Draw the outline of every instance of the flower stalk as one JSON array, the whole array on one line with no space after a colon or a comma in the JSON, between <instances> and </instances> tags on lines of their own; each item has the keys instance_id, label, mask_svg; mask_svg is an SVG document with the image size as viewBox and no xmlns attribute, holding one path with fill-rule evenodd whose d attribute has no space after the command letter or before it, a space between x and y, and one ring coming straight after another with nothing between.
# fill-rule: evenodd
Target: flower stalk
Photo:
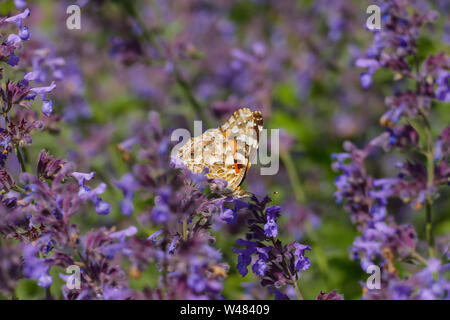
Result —
<instances>
[{"instance_id":1,"label":"flower stalk","mask_svg":"<svg viewBox=\"0 0 450 320\"><path fill-rule=\"evenodd\" d=\"M22 172L26 172L25 162L24 161L20 147L17 145L16 144L15 148L18 160L20 164L21 170Z\"/></svg>"}]
</instances>

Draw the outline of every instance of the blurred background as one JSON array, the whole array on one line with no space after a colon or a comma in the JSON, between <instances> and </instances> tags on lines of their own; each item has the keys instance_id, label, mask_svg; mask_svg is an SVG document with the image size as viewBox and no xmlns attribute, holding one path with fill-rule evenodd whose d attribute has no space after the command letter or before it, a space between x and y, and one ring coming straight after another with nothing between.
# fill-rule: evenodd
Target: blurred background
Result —
<instances>
[{"instance_id":1,"label":"blurred background","mask_svg":"<svg viewBox=\"0 0 450 320\"><path fill-rule=\"evenodd\" d=\"M372 2L365 0L219 0L89 1L42 0L25 2L33 13L26 22L33 34L26 46L43 45L50 50L45 55L52 58L46 67L62 72L54 93L54 116L61 120L45 131L35 134L28 155L32 168L40 150L45 147L53 154L74 162L80 172L96 171L98 179L109 184L103 198L113 206L108 217L92 213L79 215L74 218L84 232L99 226L128 227L146 206L135 198L135 212L129 218L120 212L119 203L123 194L111 184L130 170L118 146L133 135L140 121L152 110L159 113L164 131L168 133L177 128L193 129L193 120L203 120L204 129L220 126L237 109L244 106L262 111L266 129L280 129L280 171L274 176L261 176L258 164L249 171L244 188L258 195L270 194L274 203L282 207L280 236L287 241L294 239L311 246L311 268L302 274L299 284L305 298L315 298L318 292L336 289L348 299L359 299L362 293L360 283L367 278L357 261L352 261L348 248L358 234L348 215L333 199L335 173L331 168L331 153L342 152L343 141L349 140L361 147L384 130L379 124L379 118L386 110L383 99L396 90L391 71L377 71L370 89L362 89L359 76L362 70L355 66L355 60L363 55L373 41L372 33L364 27L368 16L366 9ZM217 244L230 266L223 293L227 299L246 298L245 282L257 282L250 273L243 279L236 270L237 255L232 252L235 240L245 232L241 218L226 232L213 232L217 238ZM413 2L419 7L436 9L441 14L433 28L427 28L418 43L420 57L449 50L450 35L449 2L445 0ZM398 222L413 221L420 238L424 238L424 213L394 202L390 212ZM450 200L444 192L436 206L437 235L450 234ZM401 154L380 154L370 167L375 177L396 175L395 163ZM432 117L433 129L437 135L450 121L449 104L434 103ZM27 298L42 298L46 293L32 280L19 280L18 295ZM66 29L67 7L76 3L81 9L81 30ZM149 268L140 278L131 280L131 287L138 289L156 284L155 269ZM0 14L5 16L15 9L14 1L1 1ZM58 298L62 281L55 275L51 293ZM138 231L148 236L154 230L142 228Z\"/></svg>"}]
</instances>

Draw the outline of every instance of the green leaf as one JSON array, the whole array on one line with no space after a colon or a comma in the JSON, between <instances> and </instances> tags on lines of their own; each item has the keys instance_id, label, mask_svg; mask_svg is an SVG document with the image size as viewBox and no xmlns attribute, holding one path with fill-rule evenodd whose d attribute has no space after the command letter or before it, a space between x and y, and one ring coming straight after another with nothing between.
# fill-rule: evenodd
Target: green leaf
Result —
<instances>
[{"instance_id":1,"label":"green leaf","mask_svg":"<svg viewBox=\"0 0 450 320\"><path fill-rule=\"evenodd\" d=\"M28 300L44 298L45 296L45 289L39 286L38 285L36 280L26 279L20 279L18 282L15 292L15 294L19 300Z\"/></svg>"}]
</instances>

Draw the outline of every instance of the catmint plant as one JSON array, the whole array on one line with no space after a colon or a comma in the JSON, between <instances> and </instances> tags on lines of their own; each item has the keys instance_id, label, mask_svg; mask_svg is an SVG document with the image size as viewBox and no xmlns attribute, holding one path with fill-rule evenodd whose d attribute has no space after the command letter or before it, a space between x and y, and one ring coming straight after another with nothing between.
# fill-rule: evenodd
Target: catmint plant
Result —
<instances>
[{"instance_id":1,"label":"catmint plant","mask_svg":"<svg viewBox=\"0 0 450 320\"><path fill-rule=\"evenodd\" d=\"M382 267L382 291L364 289L366 298L404 299L415 298L425 299L434 298L448 298L448 281L441 275L446 267L445 248L436 247L434 239L433 205L438 200L440 188L447 186L450 177L448 153L442 151L448 127L438 136L434 136L430 121L430 114L433 110L433 100L448 101L445 91L449 89L448 82L443 85L442 78L448 71L450 59L443 52L427 56L420 62L418 40L422 30L437 18L437 12L416 11L409 2L395 1L384 1L380 3L383 23L381 30L373 31L374 43L367 51L365 56L357 59L356 66L368 69L361 74L361 85L368 90L372 84L372 76L379 69L389 69L394 75L394 80L402 82L402 86L391 97L386 97L385 102L388 109L381 117L380 124L386 128L384 133L373 139L362 149L349 142L344 143L345 153L335 154L333 168L343 173L334 180L338 190L335 195L337 202L343 204L345 209L351 213L351 218L361 232L361 236L356 238L351 248L352 256L361 262L361 266L365 271L372 264ZM395 198L400 199L419 214L424 214L426 223L423 227L428 248L427 252L420 254L417 250L419 240L413 226L408 224L398 225L389 211L389 201ZM378 149L387 152L396 151L414 156L394 163L398 173L396 177L374 177L368 171L366 164ZM406 261L418 264L419 268L414 275L404 278L399 277L395 261ZM434 289L430 290L431 281Z\"/></svg>"}]
</instances>

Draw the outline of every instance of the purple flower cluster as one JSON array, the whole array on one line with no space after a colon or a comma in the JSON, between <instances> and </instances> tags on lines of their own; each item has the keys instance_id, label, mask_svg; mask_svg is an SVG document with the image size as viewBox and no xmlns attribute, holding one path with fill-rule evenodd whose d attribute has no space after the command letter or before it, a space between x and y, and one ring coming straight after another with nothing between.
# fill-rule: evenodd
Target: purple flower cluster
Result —
<instances>
[{"instance_id":1,"label":"purple flower cluster","mask_svg":"<svg viewBox=\"0 0 450 320\"><path fill-rule=\"evenodd\" d=\"M297 282L300 276L300 272L308 269L311 264L309 258L305 256L306 251L312 250L309 246L294 242L285 245L277 238L278 232L277 220L280 215L281 208L277 206L266 207L271 200L268 196L260 201L254 196L251 203L247 206L248 214L247 223L249 232L246 234L246 238L237 240L235 245L246 247L243 249L233 249L238 255L238 262L237 267L240 273L243 277L247 275L248 271L248 266L252 264L252 272L260 277L262 286L268 286L270 292L275 294L276 298L288 299L288 296L278 290L287 285L293 286L299 292Z\"/></svg>"},{"instance_id":2,"label":"purple flower cluster","mask_svg":"<svg viewBox=\"0 0 450 320\"><path fill-rule=\"evenodd\" d=\"M25 9L22 13L6 18L2 18L0 21L0 27L8 23L12 23L16 24L19 29L18 34L9 34L6 41L1 44L1 60L5 62L11 66L17 66L19 62L19 58L17 54L16 55L16 50L20 49L22 45L22 41L26 41L30 39L30 33L28 27L23 25L22 20L26 18L30 15L30 9Z\"/></svg>"},{"instance_id":3,"label":"purple flower cluster","mask_svg":"<svg viewBox=\"0 0 450 320\"><path fill-rule=\"evenodd\" d=\"M6 294L14 293L14 288L11 284L21 277L36 279L38 285L47 289L54 282L48 271L55 265L64 268L77 263L83 268L82 277L90 277L82 291L70 294L72 298L80 298L84 296L98 297L99 291L97 284L101 280L105 286L114 287L116 281L110 268L117 268L103 263L103 270L91 265L101 261L91 259L89 250L99 250L109 242L113 243L117 241L113 233L102 231L107 240L93 245L89 242L90 235L83 236L76 225L71 222L71 217L87 208L86 203L92 202L98 214L109 214L110 205L98 196L106 190L106 184L101 183L95 188L89 187L87 181L92 180L95 174L75 172L75 164L53 156L46 150L41 151L36 162L35 174L31 174L25 157L27 153L23 149L32 143L32 135L34 131L47 129L56 119L50 120L54 102L47 99L47 94L55 89L56 85L54 79L58 79L58 60L51 62L45 58L45 48L35 49L34 54L29 55L22 42L30 39L29 29L23 25L23 20L30 15L30 9L25 9L21 14L0 20L0 26L3 32L9 22L19 26L19 33L8 35L1 45L1 61L12 67L25 73L22 79L1 79L5 84L0 90L3 116L0 132L2 152L1 158L0 181L2 188L0 199L0 232L7 242L3 246L1 253L11 252L11 267L3 270L10 270L12 276L10 280L1 280L1 290ZM46 117L39 119L38 115L31 108L37 95L43 99L42 112ZM39 83L52 82L47 86L31 86L32 81ZM8 247L13 240L20 241L22 245L15 247ZM16 254L23 257L23 264L15 259ZM53 71L49 76L48 65L54 66ZM16 2L16 6L23 6L24 2ZM44 67L43 62L49 64Z\"/></svg>"},{"instance_id":4,"label":"purple flower cluster","mask_svg":"<svg viewBox=\"0 0 450 320\"><path fill-rule=\"evenodd\" d=\"M361 237L356 238L351 249L355 259L361 259L361 266L365 270L372 264L387 265L389 261L386 255L391 253L400 258L405 258L415 249L417 237L415 232L411 225L397 225L393 219L387 215L388 199L396 195L396 190L399 180L395 178L375 179L366 173L365 160L373 149L388 144L389 137L387 133L374 139L362 151L348 142L343 146L350 152L333 155L336 160L332 167L344 173L337 177L335 183L338 189L335 195L337 201L344 204L345 209L351 213L351 219L362 233Z\"/></svg>"},{"instance_id":5,"label":"purple flower cluster","mask_svg":"<svg viewBox=\"0 0 450 320\"><path fill-rule=\"evenodd\" d=\"M361 85L367 89L372 83L372 75L377 69L384 68L393 71L396 80L405 79L406 89L399 90L394 96L384 99L388 109L380 119L380 123L388 128L384 133L373 139L361 150L348 141L343 144L347 153L333 154L333 169L343 173L334 180L338 191L334 194L338 203L343 203L345 209L351 213L351 218L361 232L361 236L355 239L351 250L353 258L361 261L361 266L365 271L372 263L382 268L382 291L372 290L366 291L366 298L394 298L399 299L420 298L447 298L449 281L439 275L448 267L438 259L434 258L436 250L440 252L443 248L435 246L433 233L432 206L439 194L439 187L447 185L450 178L448 144L448 126L437 139L433 138L429 121L429 115L433 100L448 101L446 95L449 89L448 82L445 78L450 60L444 53L426 57L421 63L418 59L417 41L422 27L436 19L436 12L409 12L410 4L406 1L392 1L380 2L382 11L383 23L381 30L374 31L374 43L368 50L365 57L357 60L356 65L369 70L361 75ZM418 211L425 208L426 218L426 237L430 256L427 262L417 251L419 240L412 225L408 224L397 225L393 215L388 215L390 199L399 199ZM387 178L375 178L368 173L367 164L380 150L405 152L416 154L414 158L395 162L398 176ZM400 279L395 265L395 261L405 261L410 259L427 267L405 279ZM408 88L406 80L414 84L413 88Z\"/></svg>"},{"instance_id":6,"label":"purple flower cluster","mask_svg":"<svg viewBox=\"0 0 450 320\"><path fill-rule=\"evenodd\" d=\"M440 260L435 258L432 258L427 261L427 266L410 277L402 280L398 275L391 273L382 274L382 286L381 290L371 290L367 292L365 299L372 299L377 300L381 299L408 300L433 300L438 299L449 300L450 285L446 275L450 267L450 264L442 264Z\"/></svg>"},{"instance_id":7,"label":"purple flower cluster","mask_svg":"<svg viewBox=\"0 0 450 320\"><path fill-rule=\"evenodd\" d=\"M27 73L22 80L16 83L11 83L8 81L5 92L2 90L2 99L4 103L3 112L7 113L14 104L19 104L27 105L26 101L33 100L40 95L43 101L42 109L42 113L48 117L52 111L53 101L46 99L46 94L52 91L56 86L53 81L49 86L33 87L28 83L31 81L37 80L39 75L39 70L37 69ZM6 41L1 44L0 55L1 53L0 60L5 62L11 66L19 66L19 57L17 52L22 48L23 41L28 41L30 38L30 32L27 26L24 26L22 21L30 15L30 10L27 8L20 14L0 20L0 27L7 23L13 23L17 25L19 29L19 34L9 34Z\"/></svg>"},{"instance_id":8,"label":"purple flower cluster","mask_svg":"<svg viewBox=\"0 0 450 320\"><path fill-rule=\"evenodd\" d=\"M37 21L53 14L56 21L64 21L69 0L52 4L52 10L39 10L45 5L14 0L18 13L0 19L0 236L0 297L16 299L21 279L30 279L48 299L224 299L235 295L235 283L243 288L237 296L247 299L297 299L343 300L337 290L313 292L308 282L320 277L343 284L342 292L361 297L344 283L351 275L341 266L348 262L345 239L329 243L352 227L329 223L338 221L328 182L328 148L341 139L360 139L371 133L378 117L383 131L361 148L359 142L344 142L343 152L334 154L332 167L338 174L334 199L347 210L359 233L350 248L351 258L359 262L365 272L371 264L381 267L381 290L363 287L363 299L449 299L449 236L436 234L446 232L444 223L436 228L450 179L450 125L435 126L434 108L445 108L450 99L450 59L438 46L428 45L422 31L437 26L438 15L426 1L390 0L374 2L381 7L382 29L368 32L359 20L363 7L341 0L296 1L218 1L188 0L180 2L154 1L77 1L83 8L83 29L56 28L49 38ZM243 105L262 109L268 129L285 126L280 136L280 175L266 177L257 175L258 168L249 171L243 188L256 194L249 198L235 198L224 180L207 178L208 167L201 173L191 173L180 159L172 158L171 129L189 126L192 119L201 119L205 128L218 124ZM395 92L384 99L386 110L380 111L378 74ZM80 287L72 288L67 268L79 269ZM359 41L373 33L373 44L362 54ZM14 8L11 4L0 4L3 13Z\"/></svg>"},{"instance_id":9,"label":"purple flower cluster","mask_svg":"<svg viewBox=\"0 0 450 320\"><path fill-rule=\"evenodd\" d=\"M123 198L120 207L123 214L128 215L134 214L133 198L137 196L142 199L151 199L151 204L146 211L138 214L142 224L156 229L140 247L134 243L128 247L128 257L133 261L135 273L139 274L147 268L149 262L155 263L161 273L158 288L152 294L152 298L165 299L220 299L224 279L227 275L228 265L222 262L222 253L213 246L215 238L208 230L213 222L213 216L227 216L224 207L225 200L230 198L225 193L226 182L207 179L204 175L190 172L178 158L170 158L170 146L168 138L162 130L157 113L151 111L146 122L135 125L139 130L135 137L121 143L119 147L125 159L133 158L131 153L134 145L139 147L137 154L140 160L137 164L133 165L131 171L115 182L115 186L123 192ZM141 248L146 245L150 248Z\"/></svg>"}]
</instances>

